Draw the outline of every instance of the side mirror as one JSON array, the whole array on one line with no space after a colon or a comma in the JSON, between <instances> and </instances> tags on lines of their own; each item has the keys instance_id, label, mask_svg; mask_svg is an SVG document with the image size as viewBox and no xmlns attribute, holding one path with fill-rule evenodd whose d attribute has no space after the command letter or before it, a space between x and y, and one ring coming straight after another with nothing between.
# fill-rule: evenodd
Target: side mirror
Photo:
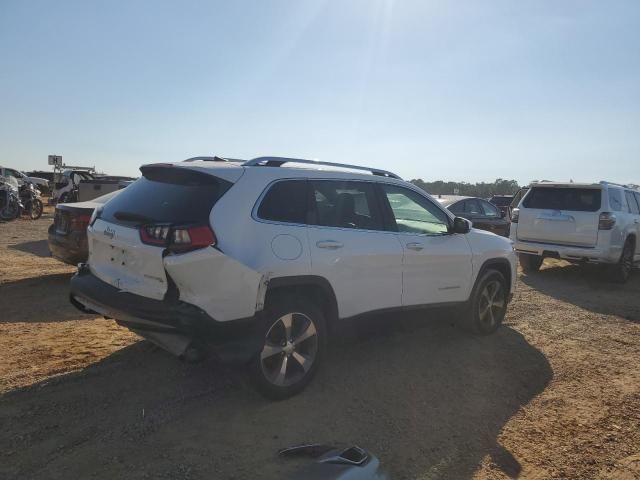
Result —
<instances>
[{"instance_id":1,"label":"side mirror","mask_svg":"<svg viewBox=\"0 0 640 480\"><path fill-rule=\"evenodd\" d=\"M502 210L500 211L501 215L501 218L504 218L502 219L506 218L507 214L508 213L504 210Z\"/></svg>"},{"instance_id":2,"label":"side mirror","mask_svg":"<svg viewBox=\"0 0 640 480\"><path fill-rule=\"evenodd\" d=\"M468 233L470 231L472 224L471 222L461 217L455 217L453 223L453 233L464 234Z\"/></svg>"}]
</instances>

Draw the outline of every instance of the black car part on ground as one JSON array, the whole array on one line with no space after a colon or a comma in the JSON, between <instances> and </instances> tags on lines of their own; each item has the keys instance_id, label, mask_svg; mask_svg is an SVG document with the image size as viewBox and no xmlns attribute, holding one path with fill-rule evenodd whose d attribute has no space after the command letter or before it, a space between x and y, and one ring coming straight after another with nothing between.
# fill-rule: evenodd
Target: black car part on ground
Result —
<instances>
[{"instance_id":1,"label":"black car part on ground","mask_svg":"<svg viewBox=\"0 0 640 480\"><path fill-rule=\"evenodd\" d=\"M279 456L284 458L313 459L312 463L306 462L289 477L293 480L389 480L390 478L383 470L378 459L369 452L357 446L342 447L320 444L303 444L279 450Z\"/></svg>"}]
</instances>

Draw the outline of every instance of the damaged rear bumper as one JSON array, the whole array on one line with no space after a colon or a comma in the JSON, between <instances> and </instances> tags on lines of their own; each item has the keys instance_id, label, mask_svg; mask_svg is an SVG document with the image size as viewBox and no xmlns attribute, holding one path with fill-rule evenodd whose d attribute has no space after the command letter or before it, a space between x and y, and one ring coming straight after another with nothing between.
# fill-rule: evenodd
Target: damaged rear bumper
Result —
<instances>
[{"instance_id":1,"label":"damaged rear bumper","mask_svg":"<svg viewBox=\"0 0 640 480\"><path fill-rule=\"evenodd\" d=\"M247 362L262 348L262 316L260 311L252 317L227 321L218 321L196 306L179 300L157 300L122 291L96 277L91 272L87 264L80 264L78 272L71 280L70 291L70 301L77 308L86 313L96 313L116 320L118 324L126 327L178 356L184 355L189 348L210 350L221 360L227 362ZM173 294L171 298L179 298Z\"/></svg>"}]
</instances>

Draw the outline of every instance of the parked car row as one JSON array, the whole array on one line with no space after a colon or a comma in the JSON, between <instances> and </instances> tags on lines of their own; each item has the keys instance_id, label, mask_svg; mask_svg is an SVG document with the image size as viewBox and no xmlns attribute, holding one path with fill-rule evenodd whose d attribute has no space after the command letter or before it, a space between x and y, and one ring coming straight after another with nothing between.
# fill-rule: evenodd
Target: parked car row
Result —
<instances>
[{"instance_id":1,"label":"parked car row","mask_svg":"<svg viewBox=\"0 0 640 480\"><path fill-rule=\"evenodd\" d=\"M101 314L179 356L193 361L211 352L221 360L246 363L258 390L272 398L284 398L300 392L310 382L320 364L337 321L383 312L447 305L456 309L459 323L477 334L490 334L500 327L516 283L516 250L525 273L535 272L545 257L609 264L618 279L625 280L639 258L636 243L640 221L640 192L612 184L534 184L516 195L507 209L475 197L433 197L390 172L358 166L265 156L247 162L202 156L182 162L141 166L142 177L126 188L89 202L58 205L49 236L52 254L66 262L81 264L71 283L71 302L83 312Z\"/></svg>"}]
</instances>

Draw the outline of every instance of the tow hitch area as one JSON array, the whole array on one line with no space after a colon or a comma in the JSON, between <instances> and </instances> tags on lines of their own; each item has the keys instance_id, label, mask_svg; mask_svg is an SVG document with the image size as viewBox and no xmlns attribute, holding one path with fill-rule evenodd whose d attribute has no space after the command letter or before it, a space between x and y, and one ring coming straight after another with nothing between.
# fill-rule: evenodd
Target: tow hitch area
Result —
<instances>
[{"instance_id":1,"label":"tow hitch area","mask_svg":"<svg viewBox=\"0 0 640 480\"><path fill-rule=\"evenodd\" d=\"M286 477L295 480L312 480L316 479L331 480L345 479L356 480L391 480L381 467L379 461L375 456L358 446L340 447L322 444L303 444L279 450L279 456L283 458L313 459L313 463L305 462L296 470L292 476Z\"/></svg>"}]
</instances>

